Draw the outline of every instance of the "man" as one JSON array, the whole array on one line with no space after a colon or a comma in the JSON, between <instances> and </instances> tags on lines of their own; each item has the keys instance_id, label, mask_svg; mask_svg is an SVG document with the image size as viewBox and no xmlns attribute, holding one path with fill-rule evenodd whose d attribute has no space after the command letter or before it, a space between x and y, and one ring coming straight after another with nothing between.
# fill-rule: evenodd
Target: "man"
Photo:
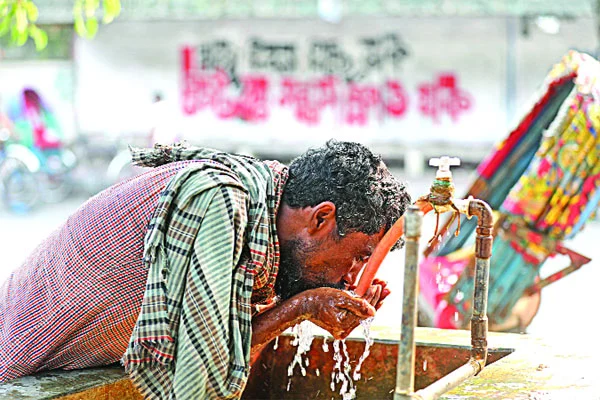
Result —
<instances>
[{"instance_id":1,"label":"man","mask_svg":"<svg viewBox=\"0 0 600 400\"><path fill-rule=\"evenodd\" d=\"M335 338L343 338L365 318L372 316L389 292L383 282L375 281L363 299L339 289L349 289L385 231L403 214L410 199L404 186L392 176L380 159L361 144L330 141L323 147L310 150L292 162L289 168L277 162L265 162L206 149L158 146L151 150L135 150L133 156L140 164L157 167L139 176L109 188L84 204L13 273L0 291L0 381L47 369L58 368L71 369L111 363L122 359L135 385L148 398L237 398L242 394L249 372L250 354L296 323L307 319L330 331Z\"/></svg>"}]
</instances>

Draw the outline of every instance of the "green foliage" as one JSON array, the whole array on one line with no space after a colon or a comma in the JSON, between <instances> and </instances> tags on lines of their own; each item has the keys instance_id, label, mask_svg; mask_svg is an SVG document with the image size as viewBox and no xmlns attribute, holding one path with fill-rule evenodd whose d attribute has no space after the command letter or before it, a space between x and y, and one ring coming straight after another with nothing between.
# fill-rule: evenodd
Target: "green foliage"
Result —
<instances>
[{"instance_id":1,"label":"green foliage","mask_svg":"<svg viewBox=\"0 0 600 400\"><path fill-rule=\"evenodd\" d=\"M33 41L38 51L44 50L48 43L48 36L46 32L35 24L39 16L38 9L32 0L0 0L0 37L10 35L10 45L23 46L30 37ZM112 22L121 12L121 0L74 0L73 13L75 30L80 36L90 39L96 35L99 25L97 15L102 3L102 22L106 24Z\"/></svg>"}]
</instances>

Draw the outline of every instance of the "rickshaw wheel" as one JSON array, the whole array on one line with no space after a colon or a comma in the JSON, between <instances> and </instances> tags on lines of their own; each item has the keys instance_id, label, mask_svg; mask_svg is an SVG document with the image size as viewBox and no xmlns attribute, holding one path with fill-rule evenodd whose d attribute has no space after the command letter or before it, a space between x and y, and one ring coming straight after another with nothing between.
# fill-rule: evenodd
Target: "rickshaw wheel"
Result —
<instances>
[{"instance_id":1,"label":"rickshaw wheel","mask_svg":"<svg viewBox=\"0 0 600 400\"><path fill-rule=\"evenodd\" d=\"M541 291L539 291L530 295L526 294L521 297L515 304L511 311L510 315L502 323L496 324L490 321L489 331L493 331L519 333L524 333L534 318L538 313L541 301Z\"/></svg>"}]
</instances>

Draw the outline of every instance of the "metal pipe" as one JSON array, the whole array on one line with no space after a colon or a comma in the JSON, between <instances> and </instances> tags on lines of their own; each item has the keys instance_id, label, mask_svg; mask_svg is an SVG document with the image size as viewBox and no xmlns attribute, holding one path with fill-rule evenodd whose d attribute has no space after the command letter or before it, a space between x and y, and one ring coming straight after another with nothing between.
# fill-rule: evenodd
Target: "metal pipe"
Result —
<instances>
[{"instance_id":1,"label":"metal pipe","mask_svg":"<svg viewBox=\"0 0 600 400\"><path fill-rule=\"evenodd\" d=\"M487 308L489 273L492 244L492 238L493 220L492 211L489 205L483 201L475 199L470 199L467 210L468 217L474 216L478 217L477 226L476 247L475 251L476 263L475 280L473 298L473 311L471 321L471 357L467 363L423 389L418 391L412 395L411 399L436 399L444 393L456 387L469 378L478 374L485 366L487 359L487 333L488 329Z\"/></svg>"},{"instance_id":2,"label":"metal pipe","mask_svg":"<svg viewBox=\"0 0 600 400\"><path fill-rule=\"evenodd\" d=\"M474 291L473 310L471 320L471 356L480 363L482 370L485 365L487 358L487 336L488 328L487 307L488 285L489 277L490 259L482 259L476 258L475 284Z\"/></svg>"},{"instance_id":3,"label":"metal pipe","mask_svg":"<svg viewBox=\"0 0 600 400\"><path fill-rule=\"evenodd\" d=\"M476 216L477 220L475 258L476 256L476 266L473 299L473 312L471 320L471 357L467 363L425 388L414 393L414 377L415 345L414 332L417 320L418 276L418 259L419 241L423 215L416 206L411 206L405 216L406 250L401 336L399 344L396 384L394 395L394 400L408 399L436 399L444 393L459 385L467 379L478 374L485 366L487 358L487 333L488 329L487 310L488 284L492 242L493 217L491 208L488 204L481 200L469 198L466 205L464 201L456 201L456 208L459 212L466 213L469 217Z\"/></svg>"},{"instance_id":4,"label":"metal pipe","mask_svg":"<svg viewBox=\"0 0 600 400\"><path fill-rule=\"evenodd\" d=\"M476 264L473 307L471 322L471 343L472 345L471 356L480 363L482 370L485 365L487 358L487 335L488 327L487 310L488 288L490 263L490 259L492 254L492 241L493 219L491 207L485 202L481 200L476 199L470 201L468 211L470 216L478 217L476 233L476 246L475 250Z\"/></svg>"},{"instance_id":5,"label":"metal pipe","mask_svg":"<svg viewBox=\"0 0 600 400\"><path fill-rule=\"evenodd\" d=\"M417 321L418 275L418 263L419 241L421 230L423 214L417 206L411 205L405 215L405 230L406 234L405 255L403 300L401 333L401 337L399 343L397 369L396 386L394 394L394 400L407 399L412 398L414 387L415 344L414 333Z\"/></svg>"},{"instance_id":6,"label":"metal pipe","mask_svg":"<svg viewBox=\"0 0 600 400\"><path fill-rule=\"evenodd\" d=\"M425 388L418 391L412 396L412 399L426 400L439 398L444 393L448 392L462 383L469 378L479 373L481 369L478 362L471 358L467 363L436 381Z\"/></svg>"}]
</instances>

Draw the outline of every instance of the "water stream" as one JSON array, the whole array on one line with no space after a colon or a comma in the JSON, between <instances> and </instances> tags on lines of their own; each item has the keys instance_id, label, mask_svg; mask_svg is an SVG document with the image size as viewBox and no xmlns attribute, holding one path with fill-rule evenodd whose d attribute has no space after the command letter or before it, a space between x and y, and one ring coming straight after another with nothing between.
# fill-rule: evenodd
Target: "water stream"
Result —
<instances>
[{"instance_id":1,"label":"water stream","mask_svg":"<svg viewBox=\"0 0 600 400\"><path fill-rule=\"evenodd\" d=\"M345 340L334 340L332 345L334 365L331 375L331 382L330 387L332 391L337 392L341 395L343 400L351 400L356 398L356 386L354 382L361 379L361 375L360 370L364 361L370 353L370 348L373 343L373 339L370 334L370 329L373 317L365 320L361 321L362 330L365 337L365 348L353 372L350 363L350 358ZM297 365L302 376L306 376L306 369L309 365L309 360L306 354L310 349L314 338L313 324L308 321L304 321L292 328L293 339L290 345L297 346L297 350L292 361L288 367L288 375L289 379L287 389L289 391L294 371ZM324 337L322 348L323 352L329 352L329 345ZM320 372L317 368L315 372L317 376L320 376ZM277 349L277 341L273 348ZM340 384L339 391L336 388Z\"/></svg>"},{"instance_id":2,"label":"water stream","mask_svg":"<svg viewBox=\"0 0 600 400\"><path fill-rule=\"evenodd\" d=\"M369 356L370 352L370 348L374 341L370 334L370 329L372 322L374 318L372 317L360 322L363 332L365 339L365 347L364 351L359 360L354 370L353 374L353 378L355 381L361 378L360 370L365 359Z\"/></svg>"}]
</instances>

